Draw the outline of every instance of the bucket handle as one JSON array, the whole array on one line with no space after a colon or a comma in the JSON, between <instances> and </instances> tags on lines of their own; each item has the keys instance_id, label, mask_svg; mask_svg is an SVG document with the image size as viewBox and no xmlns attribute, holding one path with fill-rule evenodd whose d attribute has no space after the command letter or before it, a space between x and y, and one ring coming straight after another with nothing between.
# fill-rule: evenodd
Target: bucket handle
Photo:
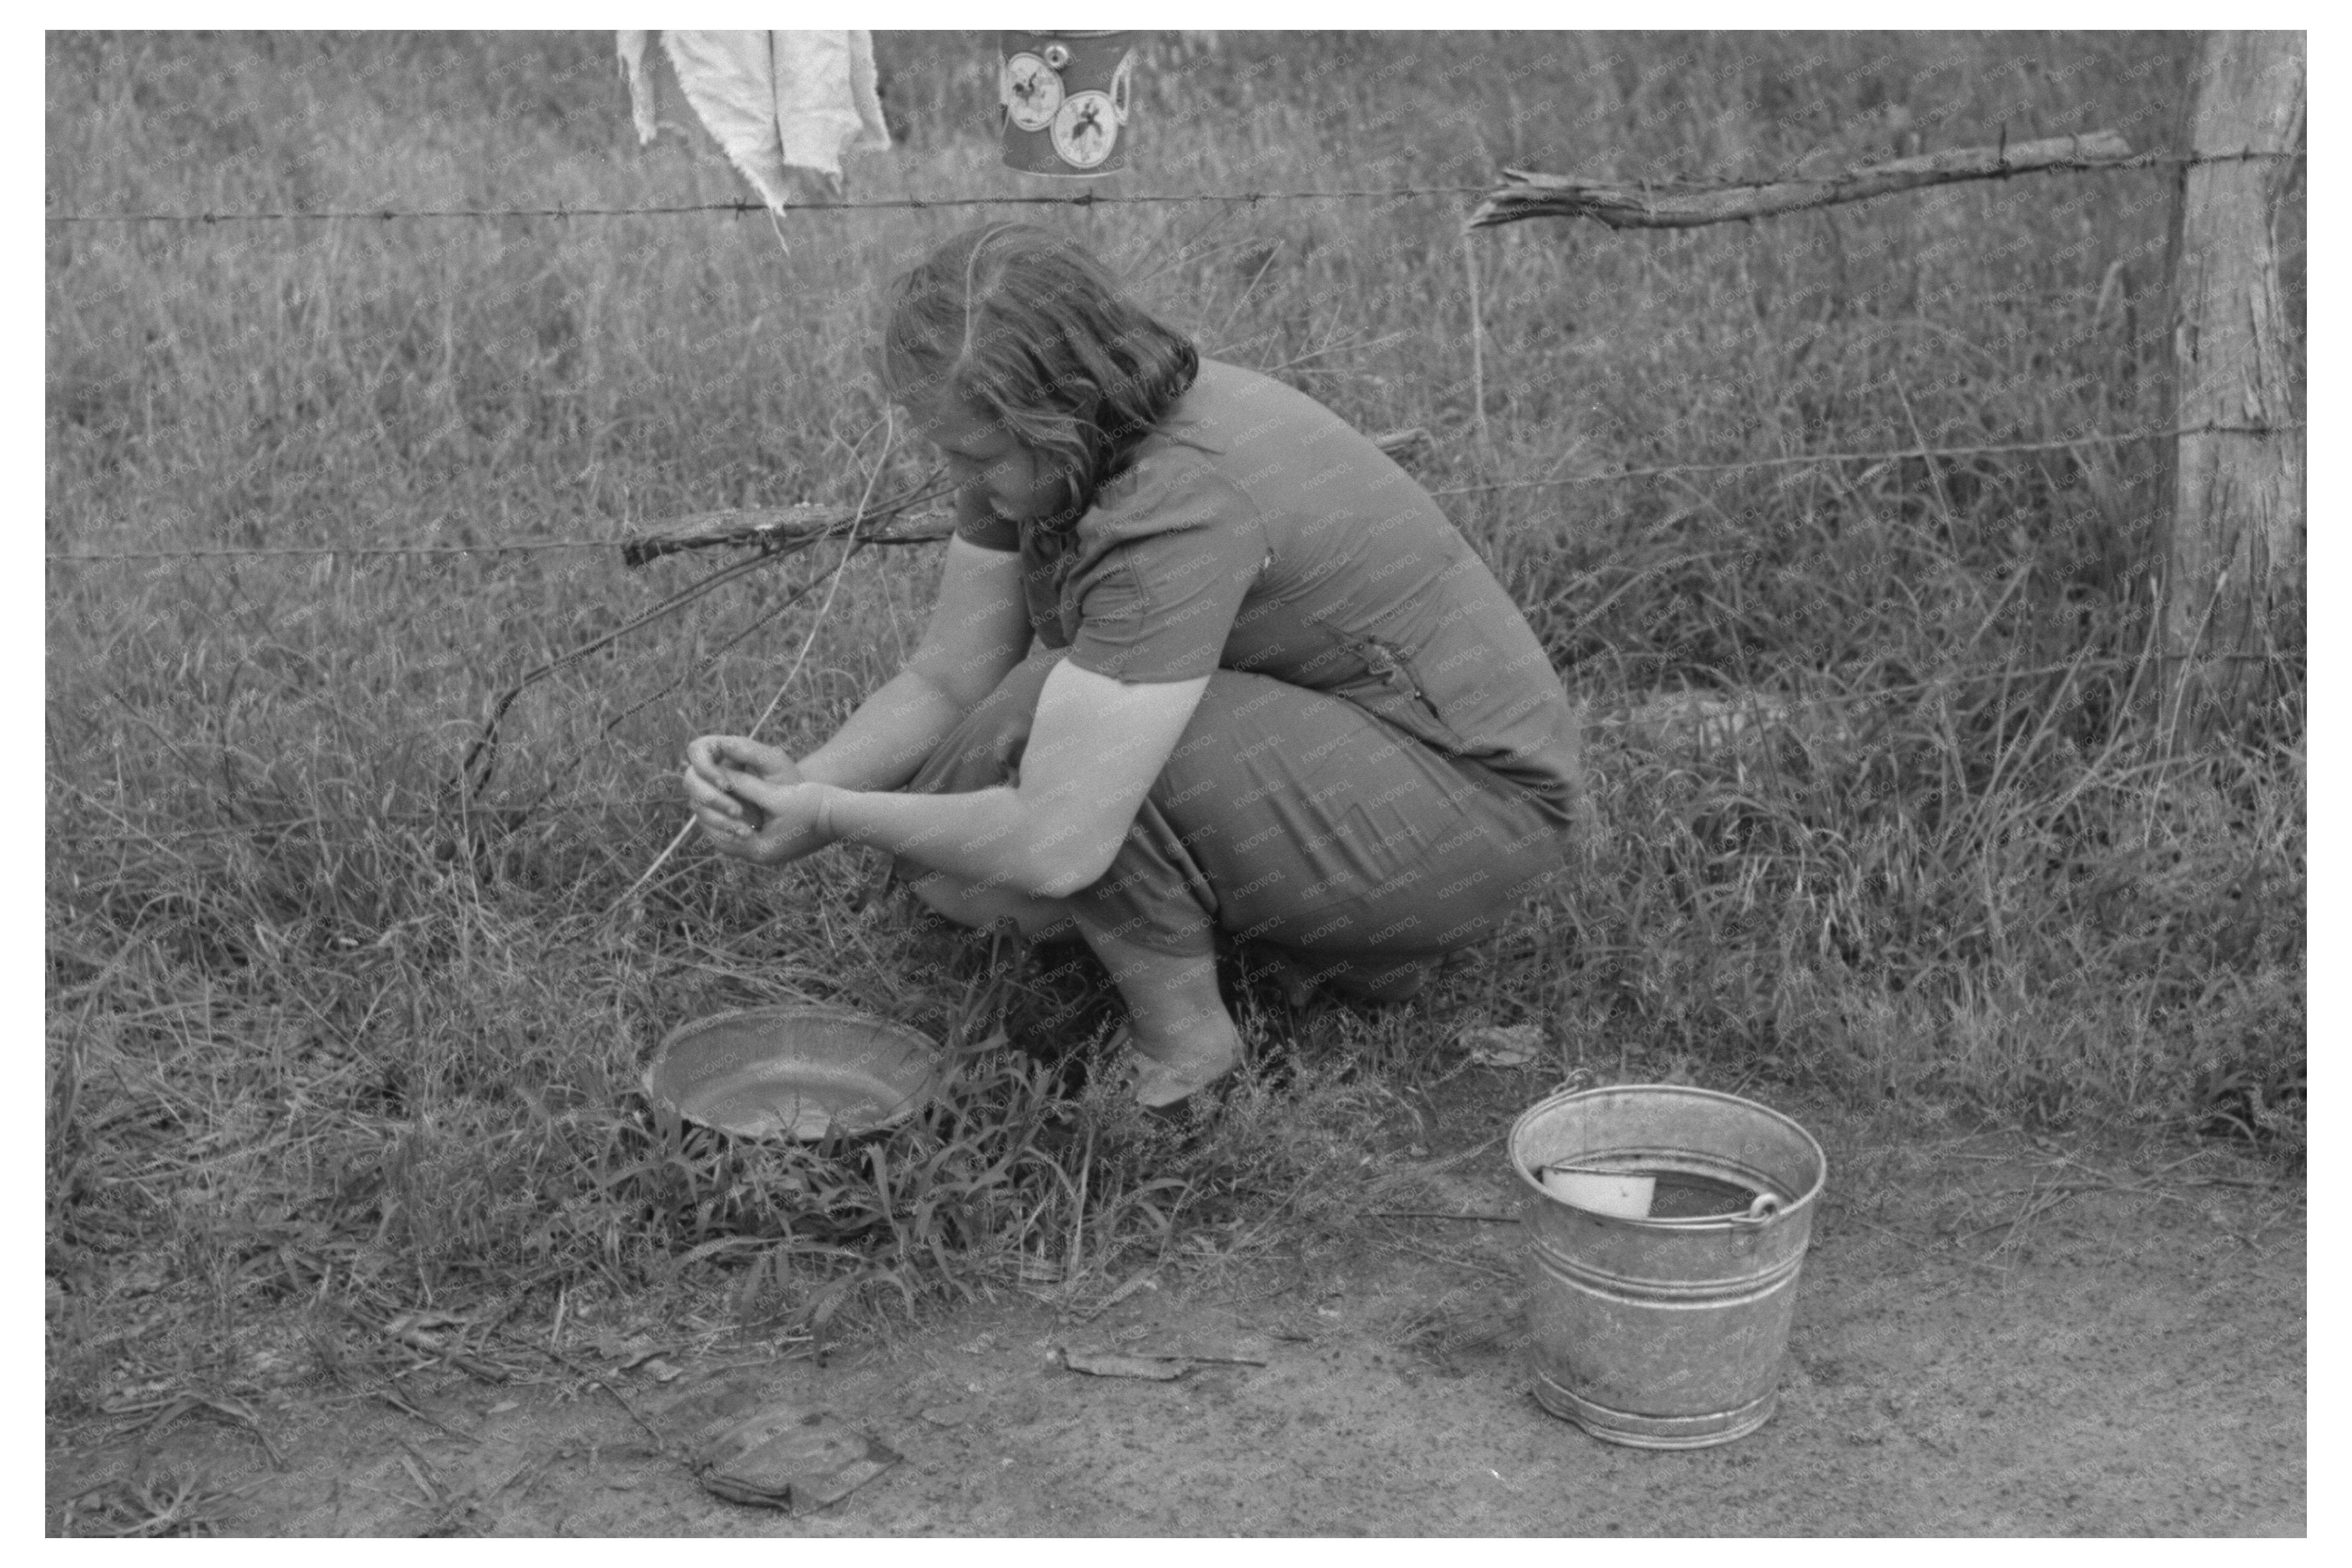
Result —
<instances>
[{"instance_id":1,"label":"bucket handle","mask_svg":"<svg viewBox=\"0 0 2352 1568\"><path fill-rule=\"evenodd\" d=\"M1775 1194L1768 1191L1759 1193L1744 1214L1735 1216L1735 1223L1757 1226L1761 1226L1779 1217L1783 1201Z\"/></svg>"}]
</instances>

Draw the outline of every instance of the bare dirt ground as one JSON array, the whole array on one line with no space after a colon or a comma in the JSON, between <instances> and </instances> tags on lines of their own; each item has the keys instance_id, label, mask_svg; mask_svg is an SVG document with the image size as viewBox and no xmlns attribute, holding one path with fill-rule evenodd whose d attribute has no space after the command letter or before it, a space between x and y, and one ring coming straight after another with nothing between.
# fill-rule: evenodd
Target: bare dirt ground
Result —
<instances>
[{"instance_id":1,"label":"bare dirt ground","mask_svg":"<svg viewBox=\"0 0 2352 1568\"><path fill-rule=\"evenodd\" d=\"M572 1324L564 1352L613 1386L550 1365L547 1382L490 1384L442 1364L377 1386L249 1395L276 1465L253 1430L199 1407L131 1431L123 1416L50 1432L47 1516L51 1532L123 1528L105 1501L138 1493L219 1534L777 1535L2294 1535L2306 1528L2304 1185L2210 1146L1982 1134L1922 1140L1768 1093L1814 1130L1831 1154L1830 1187L1801 1279L1780 1411L1758 1435L1715 1449L1667 1454L1608 1447L1544 1412L1532 1397L1517 1226L1359 1212L1236 1260L1176 1261L1074 1300L1019 1290L836 1345L823 1361L677 1324ZM841 1417L904 1459L833 1506L794 1516L713 1498L632 1417L722 1372ZM1420 1157L1380 1155L1411 1181L1386 1184L1392 1210L1500 1213L1522 1201L1496 1140L1527 1086L1492 1080L1443 1105ZM1170 1383L1084 1375L1060 1364L1055 1346L1220 1357ZM671 1352L632 1369L594 1349L625 1330Z\"/></svg>"}]
</instances>

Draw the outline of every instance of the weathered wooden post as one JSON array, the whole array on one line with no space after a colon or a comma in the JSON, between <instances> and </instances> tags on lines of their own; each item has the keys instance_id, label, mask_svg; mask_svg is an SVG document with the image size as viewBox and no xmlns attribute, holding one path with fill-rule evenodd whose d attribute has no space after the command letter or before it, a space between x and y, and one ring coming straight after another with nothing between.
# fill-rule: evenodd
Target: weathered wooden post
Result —
<instances>
[{"instance_id":1,"label":"weathered wooden post","mask_svg":"<svg viewBox=\"0 0 2352 1568\"><path fill-rule=\"evenodd\" d=\"M2173 441L2168 520L2159 546L2163 720L2182 747L2242 719L2281 639L2300 647L2305 599L2305 444L2295 417L2297 368L2281 286L2277 223L2281 196L2296 172L2287 154L2303 150L2305 135L2305 38L2299 32L2212 32L2205 35L2188 114L2188 152L2210 161L2183 166L2170 241Z\"/></svg>"}]
</instances>

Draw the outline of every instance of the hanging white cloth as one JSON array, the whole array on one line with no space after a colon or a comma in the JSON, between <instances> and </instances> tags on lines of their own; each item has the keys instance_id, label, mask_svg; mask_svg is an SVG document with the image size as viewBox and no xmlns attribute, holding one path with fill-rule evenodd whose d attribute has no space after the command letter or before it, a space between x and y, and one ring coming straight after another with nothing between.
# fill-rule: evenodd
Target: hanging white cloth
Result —
<instances>
[{"instance_id":1,"label":"hanging white cloth","mask_svg":"<svg viewBox=\"0 0 2352 1568\"><path fill-rule=\"evenodd\" d=\"M842 154L850 148L886 149L891 144L879 105L869 30L827 31L662 31L661 38L684 92L703 122L772 212L784 211L790 191L787 166L815 170L839 187ZM654 140L657 126L654 86L644 59L649 31L621 30L616 43L641 145Z\"/></svg>"}]
</instances>

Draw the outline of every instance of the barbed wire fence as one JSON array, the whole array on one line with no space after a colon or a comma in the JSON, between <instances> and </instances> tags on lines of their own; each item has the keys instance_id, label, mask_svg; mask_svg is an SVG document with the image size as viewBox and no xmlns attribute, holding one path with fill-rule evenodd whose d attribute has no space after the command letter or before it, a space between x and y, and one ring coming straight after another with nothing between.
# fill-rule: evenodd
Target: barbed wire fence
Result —
<instances>
[{"instance_id":1,"label":"barbed wire fence","mask_svg":"<svg viewBox=\"0 0 2352 1568\"><path fill-rule=\"evenodd\" d=\"M1509 170L1501 184L1219 192L1033 194L789 203L793 216L1016 206L1220 205L1481 198L1465 230L1540 216L1591 217L1615 227L1682 227L1881 196L1920 185L2028 174L2105 173L2306 158L2303 151L2070 155L2051 152L2012 165L2005 144L1986 166L1982 149L1903 162L1976 161L1967 171L1870 188L1872 169L1811 177L1786 171L1747 182L1697 182L1670 178L1579 182ZM631 621L544 660L492 699L482 732L455 780L460 810L472 808L488 779L477 760L494 751L498 721L523 689L764 565L829 539L845 542L841 564L866 548L940 543L953 531L932 513L888 532L871 529L938 498L937 487L869 509L769 509L824 513L798 526L744 524L668 549L731 544L755 552L698 577ZM1427 493L1445 498L1794 468L2027 454L2175 440L2193 435L2300 433L2304 426L2209 424L2080 433L2036 441L1934 446L1923 442L1875 450L1812 452L1437 487ZM764 203L738 201L620 206L368 208L45 214L51 227L539 221L773 216ZM451 557L481 558L617 550L630 567L667 551L640 533L602 537L551 537L462 545L253 546L45 552L47 566L258 561L359 561ZM347 816L320 814L182 828L140 828L142 837L176 841L342 826L437 826L449 820L445 810ZM814 578L723 640L697 664L701 668L808 596ZM524 815L610 812L615 801L560 802L541 797ZM111 837L112 830L50 832L54 843ZM1785 204L1742 214L1738 201L1755 192ZM690 671L628 708L625 717L690 679ZM113 808L52 772L52 779L110 814ZM1830 193L1789 205L1794 184ZM1406 430L1380 438L1385 449L1424 433ZM707 519L766 515L751 508ZM2009 680L2032 672L2006 670L1984 677Z\"/></svg>"},{"instance_id":2,"label":"barbed wire fence","mask_svg":"<svg viewBox=\"0 0 2352 1568\"><path fill-rule=\"evenodd\" d=\"M1019 195L787 204L793 215L1043 205L1087 209L1097 205L1418 200L1477 195L1486 203L1465 221L1479 227L1558 211L1494 213L1495 204L1535 191L1539 196L1570 182L1508 170L1506 184L1301 191ZM49 214L44 221L56 226L147 225L212 226L226 224L602 218L707 215L764 216L772 210L757 201L607 207L418 208ZM2121 444L2222 431L2263 435L2280 426L2208 424L2190 428L2082 433L2041 442L1932 447L1922 445L1869 452L1800 454L1708 464L1675 464L1531 480L1506 480L1432 489L1438 496L1611 483L1647 478L1820 463L1871 462L2059 450L2084 444ZM627 546L626 538L530 539L480 545L236 547L112 552L50 552L44 558L52 564L223 559L488 555ZM2264 159L2304 159L2305 153L2250 151L2191 154L2116 153L2094 157L2042 156L2032 162L1975 169L1944 178L2008 178L2023 174L2108 172L2161 167L2179 169ZM1803 181L1787 172L1741 182L1692 182L1669 177L1572 184L1578 191L1641 191L1662 209L1673 201L1781 188L1796 182L1831 191L1873 175L1866 168ZM877 542L922 543L946 535L939 532ZM2057 141L2095 143L2107 133L2093 133ZM1889 192L1865 191L1843 200L1868 199ZM1707 216L1706 222L1733 221L1743 214ZM2013 158L2025 150L2003 148L1992 154ZM1966 153L1905 161L1924 163ZM1614 216L1607 221L1646 226Z\"/></svg>"},{"instance_id":3,"label":"barbed wire fence","mask_svg":"<svg viewBox=\"0 0 2352 1568\"><path fill-rule=\"evenodd\" d=\"M50 225L169 224L203 226L266 222L389 222L420 220L570 219L706 215L765 216L772 210L762 203L741 199L727 202L607 207L537 206L505 208L336 208L210 212L45 214ZM909 197L786 204L783 210L794 215L887 210L944 210L1011 205L1045 205L1080 208L1135 205L1232 204L1246 205L1297 201L1415 200L1444 196L1491 196L1499 187L1484 184L1299 191L1028 194L960 197ZM2053 158L2010 168L1987 177L2032 173L2075 173L2200 166L2267 159L2303 159L2304 153L2248 150L2234 153L2188 154L2136 153L2105 157ZM1788 183L1798 176L1785 172L1750 182L1694 182L1669 176L1609 181L1608 184L1657 193L1695 195L1738 191ZM1839 180L1824 177L1809 183L1835 185Z\"/></svg>"}]
</instances>

